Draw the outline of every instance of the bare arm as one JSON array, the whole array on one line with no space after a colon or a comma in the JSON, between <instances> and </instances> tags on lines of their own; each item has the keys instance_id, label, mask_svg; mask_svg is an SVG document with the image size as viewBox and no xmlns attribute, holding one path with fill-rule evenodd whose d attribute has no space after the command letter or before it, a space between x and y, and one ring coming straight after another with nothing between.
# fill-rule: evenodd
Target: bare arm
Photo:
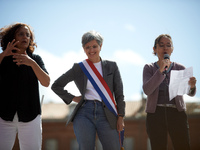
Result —
<instances>
[{"instance_id":1,"label":"bare arm","mask_svg":"<svg viewBox=\"0 0 200 150\"><path fill-rule=\"evenodd\" d=\"M50 78L48 74L42 70L38 64L34 61L33 62L31 66L33 70L41 84L42 85L46 87L48 87L50 83Z\"/></svg>"},{"instance_id":2,"label":"bare arm","mask_svg":"<svg viewBox=\"0 0 200 150\"><path fill-rule=\"evenodd\" d=\"M16 65L26 65L32 67L32 68L34 72L41 84L42 85L46 87L48 87L50 83L50 78L48 74L44 71L42 69L38 64L25 53L26 54L15 54L14 53L13 58L16 58L12 61L16 62Z\"/></svg>"}]
</instances>

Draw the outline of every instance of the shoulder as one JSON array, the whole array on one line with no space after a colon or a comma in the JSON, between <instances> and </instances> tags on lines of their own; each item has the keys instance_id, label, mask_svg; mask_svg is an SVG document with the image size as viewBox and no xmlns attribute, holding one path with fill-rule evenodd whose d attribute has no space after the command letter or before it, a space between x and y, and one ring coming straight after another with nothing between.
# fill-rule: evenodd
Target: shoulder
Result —
<instances>
[{"instance_id":1,"label":"shoulder","mask_svg":"<svg viewBox=\"0 0 200 150\"><path fill-rule=\"evenodd\" d=\"M150 64L145 64L144 67L144 69L149 68L149 69L156 68L156 63L148 63Z\"/></svg>"},{"instance_id":2,"label":"shoulder","mask_svg":"<svg viewBox=\"0 0 200 150\"><path fill-rule=\"evenodd\" d=\"M38 61L42 60L41 56L37 55L39 54L27 53L29 57L30 57L35 60Z\"/></svg>"},{"instance_id":3,"label":"shoulder","mask_svg":"<svg viewBox=\"0 0 200 150\"><path fill-rule=\"evenodd\" d=\"M113 70L111 71L119 70L119 69L116 62L114 61L106 60L102 60L102 68L104 68L106 70Z\"/></svg>"},{"instance_id":4,"label":"shoulder","mask_svg":"<svg viewBox=\"0 0 200 150\"><path fill-rule=\"evenodd\" d=\"M79 64L80 63L74 63L72 67L72 70L75 72L80 72L81 71L82 73L82 70Z\"/></svg>"},{"instance_id":5,"label":"shoulder","mask_svg":"<svg viewBox=\"0 0 200 150\"><path fill-rule=\"evenodd\" d=\"M179 63L175 62L173 62L174 69L179 70L181 70L185 69L185 66Z\"/></svg>"},{"instance_id":6,"label":"shoulder","mask_svg":"<svg viewBox=\"0 0 200 150\"><path fill-rule=\"evenodd\" d=\"M145 66L152 67L156 66L155 65L155 63L148 63L150 64L145 64Z\"/></svg>"},{"instance_id":7,"label":"shoulder","mask_svg":"<svg viewBox=\"0 0 200 150\"><path fill-rule=\"evenodd\" d=\"M80 67L79 63L74 63L72 68L80 68Z\"/></svg>"},{"instance_id":8,"label":"shoulder","mask_svg":"<svg viewBox=\"0 0 200 150\"><path fill-rule=\"evenodd\" d=\"M102 60L102 64L105 65L113 66L117 66L117 63L114 61L106 60Z\"/></svg>"}]
</instances>

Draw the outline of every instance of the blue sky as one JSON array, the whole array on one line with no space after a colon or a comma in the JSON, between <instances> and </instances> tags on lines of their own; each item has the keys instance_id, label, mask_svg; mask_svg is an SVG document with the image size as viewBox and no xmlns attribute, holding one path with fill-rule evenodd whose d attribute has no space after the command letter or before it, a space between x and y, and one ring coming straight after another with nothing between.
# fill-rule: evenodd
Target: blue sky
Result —
<instances>
[{"instance_id":1,"label":"blue sky","mask_svg":"<svg viewBox=\"0 0 200 150\"><path fill-rule=\"evenodd\" d=\"M161 34L166 33L172 36L174 47L174 51L171 57L171 61L175 61L182 64L186 67L193 67L193 73L197 80L197 89L200 85L200 63L199 59L200 53L199 42L200 44L200 1L196 0L137 0L104 0L100 1L92 0L42 0L44 1L36 0L32 1L26 0L0 0L0 27L16 22L21 22L29 24L33 27L38 47L34 53L41 55L44 61L51 78L51 84L62 74L72 67L74 62L79 62L85 59L86 57L81 46L81 38L84 33L90 30L95 30L101 33L104 38L104 43L100 54L103 59L116 61L120 70L124 85L124 90L125 100L139 100L142 88L142 76L143 66L147 63L158 61L156 57L152 54L152 48L156 37ZM44 102L63 102L51 91L50 87L47 88L41 87L41 95L44 95ZM65 88L76 95L80 95L72 82ZM192 100L200 102L200 93L198 90L196 95ZM185 99L190 100L186 96Z\"/></svg>"}]
</instances>

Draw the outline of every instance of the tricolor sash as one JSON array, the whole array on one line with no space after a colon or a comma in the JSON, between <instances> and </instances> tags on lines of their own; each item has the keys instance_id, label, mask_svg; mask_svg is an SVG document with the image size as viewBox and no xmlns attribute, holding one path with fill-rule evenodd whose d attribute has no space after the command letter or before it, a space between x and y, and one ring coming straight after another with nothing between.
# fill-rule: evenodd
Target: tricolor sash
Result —
<instances>
[{"instance_id":1,"label":"tricolor sash","mask_svg":"<svg viewBox=\"0 0 200 150\"><path fill-rule=\"evenodd\" d=\"M112 94L107 84L99 72L94 65L90 60L87 59L82 62L79 63L80 66L83 71L88 78L91 83L104 102L105 104L111 112L112 112L117 116L118 114L116 106L116 103Z\"/></svg>"},{"instance_id":2,"label":"tricolor sash","mask_svg":"<svg viewBox=\"0 0 200 150\"><path fill-rule=\"evenodd\" d=\"M112 113L116 116L118 115L116 104L115 100L114 99L113 94L111 93L110 89L105 81L102 76L92 62L88 59L87 59L82 62L79 63L79 65L89 80L93 86L104 102L105 104ZM124 133L124 129L120 132L119 133L119 137L121 148L121 149L125 149L123 147Z\"/></svg>"}]
</instances>

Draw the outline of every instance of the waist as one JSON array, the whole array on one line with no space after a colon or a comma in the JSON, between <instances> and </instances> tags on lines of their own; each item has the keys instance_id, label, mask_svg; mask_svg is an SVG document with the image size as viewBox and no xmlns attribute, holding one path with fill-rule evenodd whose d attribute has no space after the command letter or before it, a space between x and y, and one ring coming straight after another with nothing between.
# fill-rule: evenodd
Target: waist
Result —
<instances>
[{"instance_id":1,"label":"waist","mask_svg":"<svg viewBox=\"0 0 200 150\"><path fill-rule=\"evenodd\" d=\"M174 104L157 104L157 106L163 107L167 107L176 108L176 105Z\"/></svg>"},{"instance_id":2,"label":"waist","mask_svg":"<svg viewBox=\"0 0 200 150\"><path fill-rule=\"evenodd\" d=\"M100 103L101 105L102 102L98 100L89 100L85 99L85 101L84 99L85 103Z\"/></svg>"}]
</instances>

